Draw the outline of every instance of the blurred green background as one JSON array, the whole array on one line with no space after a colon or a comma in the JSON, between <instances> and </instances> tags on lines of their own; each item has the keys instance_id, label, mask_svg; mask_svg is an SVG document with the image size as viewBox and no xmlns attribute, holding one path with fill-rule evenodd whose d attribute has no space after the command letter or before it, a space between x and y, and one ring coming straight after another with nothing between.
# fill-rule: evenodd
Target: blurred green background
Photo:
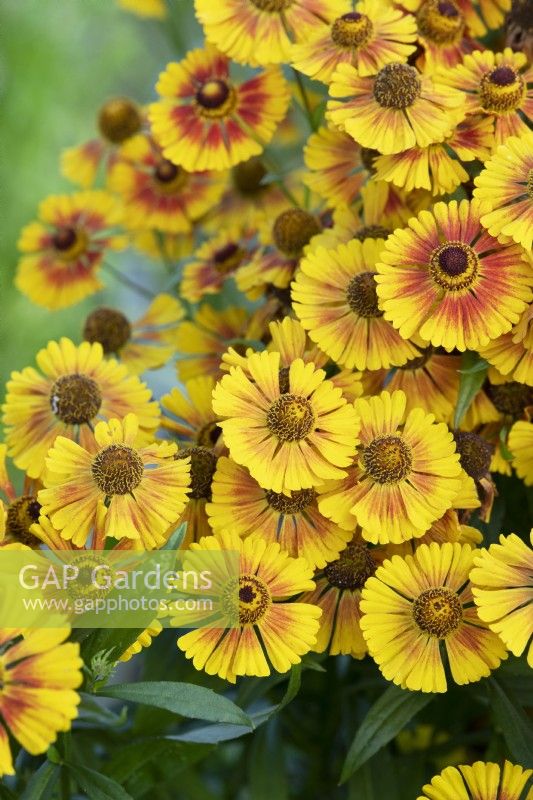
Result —
<instances>
[{"instance_id":1,"label":"blurred green background","mask_svg":"<svg viewBox=\"0 0 533 800\"><path fill-rule=\"evenodd\" d=\"M3 118L1 139L0 178L0 286L2 301L0 328L2 399L5 383L11 371L34 363L35 353L50 339L65 335L79 341L80 329L88 309L103 303L112 304L120 290L106 277L106 290L73 307L52 313L33 304L15 289L12 282L18 258L16 245L20 229L35 217L39 200L50 194L77 191L60 175L59 160L62 149L82 142L95 134L95 119L99 106L111 96L126 94L143 103L153 100L155 80L168 61L181 57L186 50L200 42L200 30L194 18L192 0L170 0L172 14L165 23L139 18L120 9L114 0L0 0L0 107ZM149 274L160 266L135 260L134 267L146 284L159 282ZM132 267L133 254L127 253L119 257L122 267ZM138 300L128 292L124 299L127 312Z\"/></svg>"}]
</instances>

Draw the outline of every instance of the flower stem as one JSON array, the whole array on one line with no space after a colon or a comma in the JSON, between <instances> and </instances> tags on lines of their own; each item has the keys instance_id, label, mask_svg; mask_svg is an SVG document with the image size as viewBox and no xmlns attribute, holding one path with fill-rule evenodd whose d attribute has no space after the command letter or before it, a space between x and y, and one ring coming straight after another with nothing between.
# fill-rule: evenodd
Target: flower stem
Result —
<instances>
[{"instance_id":1,"label":"flower stem","mask_svg":"<svg viewBox=\"0 0 533 800\"><path fill-rule=\"evenodd\" d=\"M314 120L312 110L305 86L301 74L292 66L292 71L298 86L306 116L310 127L313 132L317 131L317 126Z\"/></svg>"},{"instance_id":2,"label":"flower stem","mask_svg":"<svg viewBox=\"0 0 533 800\"><path fill-rule=\"evenodd\" d=\"M108 262L104 262L103 266L121 283L134 291L144 297L151 300L156 296L153 292L122 273L111 264Z\"/></svg>"}]
</instances>

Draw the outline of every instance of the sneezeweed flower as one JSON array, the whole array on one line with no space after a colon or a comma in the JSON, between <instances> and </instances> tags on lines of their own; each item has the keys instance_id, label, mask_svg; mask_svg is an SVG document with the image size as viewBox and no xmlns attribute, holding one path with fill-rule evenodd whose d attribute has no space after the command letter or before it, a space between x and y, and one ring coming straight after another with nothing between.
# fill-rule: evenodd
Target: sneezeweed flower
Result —
<instances>
[{"instance_id":1,"label":"sneezeweed flower","mask_svg":"<svg viewBox=\"0 0 533 800\"><path fill-rule=\"evenodd\" d=\"M322 127L310 136L304 149L305 166L311 171L303 176L304 183L314 192L335 206L352 204L358 197L362 186L369 176L371 164L367 153L346 133Z\"/></svg>"},{"instance_id":2,"label":"sneezeweed flower","mask_svg":"<svg viewBox=\"0 0 533 800\"><path fill-rule=\"evenodd\" d=\"M166 15L166 8L164 0L118 0L119 6L125 10L133 13L141 17L163 19Z\"/></svg>"},{"instance_id":3,"label":"sneezeweed flower","mask_svg":"<svg viewBox=\"0 0 533 800\"><path fill-rule=\"evenodd\" d=\"M478 51L465 56L463 63L458 65L452 70L442 72L438 79L447 86L462 92L466 98L465 112L469 114L485 114L494 120L495 145L504 144L509 137L519 136L528 133L528 124L533 118L533 68L527 68L527 59L523 53L516 53L507 47L502 53L495 53L490 50Z\"/></svg>"},{"instance_id":4,"label":"sneezeweed flower","mask_svg":"<svg viewBox=\"0 0 533 800\"><path fill-rule=\"evenodd\" d=\"M198 302L206 295L219 293L228 279L232 278L238 268L249 261L256 249L255 233L254 229L237 227L227 228L211 239L203 243L194 253L192 259L184 267L182 280L180 286L180 293L188 301L194 303Z\"/></svg>"},{"instance_id":5,"label":"sneezeweed flower","mask_svg":"<svg viewBox=\"0 0 533 800\"><path fill-rule=\"evenodd\" d=\"M218 461L212 484L212 500L207 506L209 522L214 532L232 530L243 537L252 536L259 537L268 542L277 541L283 551L294 557L303 557L313 567L324 567L327 562L335 559L351 537L351 533L343 530L319 513L317 502L317 494L313 488L293 491L290 496L262 488L246 469L227 458L221 457Z\"/></svg>"},{"instance_id":6,"label":"sneezeweed flower","mask_svg":"<svg viewBox=\"0 0 533 800\"><path fill-rule=\"evenodd\" d=\"M446 692L448 684L443 661L445 652L452 680L461 685L477 681L489 675L506 657L505 647L496 634L486 628L472 602L472 590L468 578L475 552L469 545L448 542L443 544L421 545L412 556L394 556L385 562L364 585L360 607L363 613L360 624L370 652L385 678L404 688L426 692Z\"/></svg>"},{"instance_id":7,"label":"sneezeweed flower","mask_svg":"<svg viewBox=\"0 0 533 800\"><path fill-rule=\"evenodd\" d=\"M533 423L526 421L518 421L513 426L509 434L508 443L508 447L514 457L512 463L518 475L524 482L528 486L533 485Z\"/></svg>"},{"instance_id":8,"label":"sneezeweed flower","mask_svg":"<svg viewBox=\"0 0 533 800\"><path fill-rule=\"evenodd\" d=\"M374 160L375 179L389 181L409 192L415 189L425 189L436 195L453 193L458 186L468 181L469 177L461 162L470 161L475 159L484 160L489 157L493 142L493 125L490 119L472 115L464 120L444 142L430 145L424 148L416 147L394 155L381 155Z\"/></svg>"},{"instance_id":9,"label":"sneezeweed flower","mask_svg":"<svg viewBox=\"0 0 533 800\"><path fill-rule=\"evenodd\" d=\"M31 480L25 478L21 495L17 492L9 476L6 462L7 444L0 444L0 492L3 496L3 500L0 499L0 546L21 545L33 548L39 543L31 529L34 523L38 520L40 512L40 506L37 501L36 492Z\"/></svg>"},{"instance_id":10,"label":"sneezeweed flower","mask_svg":"<svg viewBox=\"0 0 533 800\"><path fill-rule=\"evenodd\" d=\"M460 63L465 55L481 48L479 44L472 38L466 24L466 18L461 8L460 0L406 0L403 4L407 10L415 13L418 32L418 41L423 49L423 53L416 62L428 73L449 69Z\"/></svg>"},{"instance_id":11,"label":"sneezeweed flower","mask_svg":"<svg viewBox=\"0 0 533 800\"><path fill-rule=\"evenodd\" d=\"M123 312L115 308L99 307L90 312L84 323L83 338L90 343L99 342L105 355L115 354L132 374L139 374L148 369L155 369L163 366L175 352L174 339L177 325L184 315L183 307L178 300L168 294L162 293L155 298L140 318L131 322Z\"/></svg>"},{"instance_id":12,"label":"sneezeweed flower","mask_svg":"<svg viewBox=\"0 0 533 800\"><path fill-rule=\"evenodd\" d=\"M58 437L48 454L45 487L38 495L43 514L47 515L64 539L78 546L85 544L94 527L99 505L105 501L107 509L104 522L105 536L120 540L124 538L140 541L146 550L161 546L165 541L164 534L177 519L185 507L190 479L190 465L187 459L173 459L177 445L167 442L160 442L141 447L138 441L138 420L134 414L129 414L121 421L116 419L96 424L94 434L98 449L95 455L66 437Z\"/></svg>"},{"instance_id":13,"label":"sneezeweed flower","mask_svg":"<svg viewBox=\"0 0 533 800\"><path fill-rule=\"evenodd\" d=\"M111 195L101 191L87 191L73 194L47 197L39 206L38 221L30 223L21 232L18 247L22 254L17 270L15 281L16 287L37 304L51 310L59 309L76 303L103 288L98 273L107 250L121 249L127 244L124 236L117 234L118 226L122 221L122 215L117 202Z\"/></svg>"},{"instance_id":14,"label":"sneezeweed flower","mask_svg":"<svg viewBox=\"0 0 533 800\"><path fill-rule=\"evenodd\" d=\"M482 216L481 221L492 236L508 235L530 252L533 241L533 131L517 137L508 138L498 149L491 159L485 162L483 171L474 179L476 185L474 196L488 203L490 210Z\"/></svg>"},{"instance_id":15,"label":"sneezeweed flower","mask_svg":"<svg viewBox=\"0 0 533 800\"><path fill-rule=\"evenodd\" d=\"M511 4L512 0L455 0L464 16L466 23L472 34L477 37L485 35L488 31L499 27L502 23L505 15L511 8Z\"/></svg>"},{"instance_id":16,"label":"sneezeweed flower","mask_svg":"<svg viewBox=\"0 0 533 800\"><path fill-rule=\"evenodd\" d=\"M518 323L507 333L490 342L486 347L479 349L479 354L498 370L508 380L533 386L533 308L529 306L522 315Z\"/></svg>"},{"instance_id":17,"label":"sneezeweed flower","mask_svg":"<svg viewBox=\"0 0 533 800\"><path fill-rule=\"evenodd\" d=\"M162 259L167 264L175 263L184 258L188 258L192 253L195 246L195 233L194 228L187 233L175 234L153 230L130 231L131 243L137 250L160 263Z\"/></svg>"},{"instance_id":18,"label":"sneezeweed flower","mask_svg":"<svg viewBox=\"0 0 533 800\"><path fill-rule=\"evenodd\" d=\"M502 770L498 763L476 761L473 765L448 766L428 784L423 787L423 795L419 796L416 800L449 800L452 796L454 800L530 800L531 792L527 791L533 771L514 764L505 760Z\"/></svg>"},{"instance_id":19,"label":"sneezeweed flower","mask_svg":"<svg viewBox=\"0 0 533 800\"><path fill-rule=\"evenodd\" d=\"M125 97L118 97L108 100L99 110L97 121L99 137L89 140L83 144L67 149L61 156L61 171L72 182L81 186L86 189L92 187L95 182L100 168L105 174L113 160L117 147L131 137L139 132L143 124L142 112L135 102Z\"/></svg>"},{"instance_id":20,"label":"sneezeweed flower","mask_svg":"<svg viewBox=\"0 0 533 800\"><path fill-rule=\"evenodd\" d=\"M329 84L336 68L341 64L349 64L356 68L359 77L374 75L389 62L404 62L415 51L416 25L413 17L399 10L371 0L363 0L358 2L355 9L336 18L329 26L317 25L316 30L309 34L302 43L294 45L292 52L292 63L296 69L314 79Z\"/></svg>"},{"instance_id":21,"label":"sneezeweed flower","mask_svg":"<svg viewBox=\"0 0 533 800\"><path fill-rule=\"evenodd\" d=\"M242 83L236 83L229 75L229 60L212 48L191 50L183 61L169 64L160 77L155 88L161 99L150 106L149 115L153 136L160 145L166 158L190 172L206 170L224 170L261 153L264 147L272 138L278 125L286 114L290 97L288 86L279 68L271 67Z\"/></svg>"},{"instance_id":22,"label":"sneezeweed flower","mask_svg":"<svg viewBox=\"0 0 533 800\"><path fill-rule=\"evenodd\" d=\"M219 440L221 431L217 424L217 415L213 412L211 398L216 382L212 376L207 375L189 379L185 383L185 392L178 388L174 388L161 398L161 406L163 410L162 427L174 434L180 442L195 446L211 448L215 446Z\"/></svg>"},{"instance_id":23,"label":"sneezeweed flower","mask_svg":"<svg viewBox=\"0 0 533 800\"><path fill-rule=\"evenodd\" d=\"M353 517L352 529L358 524L362 529L363 538L372 543L399 543L413 537L420 537L451 507L461 487L461 469L452 434L443 423L435 423L434 416L417 407L406 414L406 395L400 391L389 393L385 391L378 396L357 399L354 405L361 422L360 438L361 444L354 463L346 480L320 487L319 509L321 513L345 527L347 518Z\"/></svg>"},{"instance_id":24,"label":"sneezeweed flower","mask_svg":"<svg viewBox=\"0 0 533 800\"><path fill-rule=\"evenodd\" d=\"M122 654L119 659L120 662L125 662L130 661L133 657L152 644L153 639L160 634L163 629L161 622L157 619L155 619Z\"/></svg>"},{"instance_id":25,"label":"sneezeweed flower","mask_svg":"<svg viewBox=\"0 0 533 800\"><path fill-rule=\"evenodd\" d=\"M190 232L194 222L206 213L220 198L224 190L225 180L222 173L212 172L189 172L165 158L160 149L147 134L133 136L122 146L109 171L108 178L108 188L120 196L124 209L124 217L127 227L134 230L148 229L176 234Z\"/></svg>"},{"instance_id":26,"label":"sneezeweed flower","mask_svg":"<svg viewBox=\"0 0 533 800\"><path fill-rule=\"evenodd\" d=\"M418 72L414 67L396 61L387 64L373 77L360 77L354 67L348 64L341 64L333 75L330 94L333 99L328 102L328 117L331 122L354 138L361 146L375 149L384 154L398 153L416 146L422 147L445 140L464 116L464 96L459 90L443 85L441 76L433 78Z\"/></svg>"},{"instance_id":27,"label":"sneezeweed flower","mask_svg":"<svg viewBox=\"0 0 533 800\"><path fill-rule=\"evenodd\" d=\"M213 410L224 419L219 424L233 460L246 467L262 487L283 494L314 487L328 479L340 478L345 475L343 468L348 466L355 449L359 425L353 406L347 403L341 390L325 379L325 372L297 358L290 366L283 386L280 386L280 354L264 352L249 356L248 367L253 383L240 368L235 366L217 385L213 393Z\"/></svg>"},{"instance_id":28,"label":"sneezeweed flower","mask_svg":"<svg viewBox=\"0 0 533 800\"><path fill-rule=\"evenodd\" d=\"M30 755L44 754L59 732L68 731L77 714L77 707L81 699L76 691L82 682L82 672L83 662L79 655L79 643L64 643L71 630L67 628L44 629L21 629L5 628L0 630L0 643L2 650L0 661L2 676L0 696L0 775L15 775L8 736L8 730Z\"/></svg>"},{"instance_id":29,"label":"sneezeweed flower","mask_svg":"<svg viewBox=\"0 0 533 800\"><path fill-rule=\"evenodd\" d=\"M150 442L159 423L159 408L151 399L151 392L136 376L130 375L126 367L113 359L105 360L101 344L84 342L77 347L70 339L63 338L58 342L51 342L37 354L36 359L40 372L32 367L26 367L20 372L13 372L7 384L6 403L2 406L8 452L15 464L31 478L41 478L45 470L45 456L58 435L78 440L83 447L90 450L95 448L93 428L98 421L135 412L139 420L140 435L143 443Z\"/></svg>"},{"instance_id":30,"label":"sneezeweed flower","mask_svg":"<svg viewBox=\"0 0 533 800\"><path fill-rule=\"evenodd\" d=\"M312 591L304 593L300 598L302 602L308 602L323 609L316 644L312 650L316 652L327 652L331 655L349 655L360 660L369 652L360 627L361 612L360 607L361 591L369 577L374 574L378 566L386 556L386 550L380 547L370 548L357 531L336 559L331 561L315 575L316 588Z\"/></svg>"},{"instance_id":31,"label":"sneezeweed flower","mask_svg":"<svg viewBox=\"0 0 533 800\"><path fill-rule=\"evenodd\" d=\"M473 593L479 616L502 641L515 656L520 656L528 647L527 658L529 666L533 668L533 616L533 548L514 534L507 536L500 535L499 544L493 544L486 550L477 551L474 561L475 566L469 575L473 586ZM533 543L533 530L530 538Z\"/></svg>"},{"instance_id":32,"label":"sneezeweed flower","mask_svg":"<svg viewBox=\"0 0 533 800\"><path fill-rule=\"evenodd\" d=\"M277 672L287 672L315 644L321 612L318 607L307 603L291 601L292 597L313 588L312 570L303 558L292 558L282 551L278 543L251 538L242 541L236 533L220 533L213 537L205 537L192 547L198 554L205 550L218 551L229 550L240 554L238 577L232 575L228 585L229 597L238 590L238 609L228 608L228 616L231 620L238 611L238 626L223 628L202 628L190 631L178 639L178 646L196 667L234 683L237 676L248 675L263 677L269 675L272 669Z\"/></svg>"},{"instance_id":33,"label":"sneezeweed flower","mask_svg":"<svg viewBox=\"0 0 533 800\"><path fill-rule=\"evenodd\" d=\"M477 200L435 204L431 212L425 210L408 222L408 227L391 235L386 242L377 267L377 294L386 319L406 338L418 333L422 340L449 352L456 348L461 351L481 347L511 329L532 297L533 270L525 260L522 249L513 243L501 244L483 229L480 222L484 207Z\"/></svg>"},{"instance_id":34,"label":"sneezeweed flower","mask_svg":"<svg viewBox=\"0 0 533 800\"><path fill-rule=\"evenodd\" d=\"M219 0L215 7L210 0L195 0L196 14L204 29L206 39L237 62L253 66L289 62L291 58L291 41L302 39L314 30L348 10L350 4L345 0Z\"/></svg>"},{"instance_id":35,"label":"sneezeweed flower","mask_svg":"<svg viewBox=\"0 0 533 800\"><path fill-rule=\"evenodd\" d=\"M452 419L459 391L459 381L460 357L437 352L432 346L418 350L418 354L394 371L387 383L387 391L403 390L406 397L406 408L407 412L417 407L422 408L425 412L434 414L436 421L449 424Z\"/></svg>"},{"instance_id":36,"label":"sneezeweed flower","mask_svg":"<svg viewBox=\"0 0 533 800\"><path fill-rule=\"evenodd\" d=\"M414 345L400 336L390 323L383 320L383 311L379 308L375 279L375 265L379 260L384 244L384 239L367 239L361 242L355 240L339 245L335 250L315 249L302 260L292 286L293 308L310 337L322 350L340 366L350 369L376 369L404 364L409 359L416 357L418 352Z\"/></svg>"},{"instance_id":37,"label":"sneezeweed flower","mask_svg":"<svg viewBox=\"0 0 533 800\"><path fill-rule=\"evenodd\" d=\"M176 523L175 527L185 523L187 528L180 548L188 548L192 542L196 542L205 536L209 536L212 532L206 512L206 504L211 501L214 475L217 467L217 455L214 449L204 446L195 445L190 447L184 447L175 454L175 459L186 459L190 461L190 489L186 506Z\"/></svg>"}]
</instances>

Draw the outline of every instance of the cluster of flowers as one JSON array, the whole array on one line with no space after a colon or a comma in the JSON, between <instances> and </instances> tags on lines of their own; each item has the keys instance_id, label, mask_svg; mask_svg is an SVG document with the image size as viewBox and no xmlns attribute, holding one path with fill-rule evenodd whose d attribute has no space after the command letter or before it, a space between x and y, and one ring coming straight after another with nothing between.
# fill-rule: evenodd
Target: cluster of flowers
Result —
<instances>
[{"instance_id":1,"label":"cluster of flowers","mask_svg":"<svg viewBox=\"0 0 533 800\"><path fill-rule=\"evenodd\" d=\"M349 0L195 0L207 43L161 73L155 102L145 109L122 97L106 102L98 117L99 137L64 153L61 169L83 191L44 200L37 220L22 231L16 285L33 301L53 310L72 304L101 289L100 273L111 250L130 246L161 260L178 276L180 297L159 293L136 322L116 308L98 307L86 317L81 345L64 338L39 351L35 367L12 373L3 410L7 453L27 477L23 496L17 496L2 466L4 546L159 548L181 522L188 522L184 548L241 551L240 628L192 630L178 639L178 646L197 668L234 682L238 676L286 672L309 651L374 658L386 679L412 691L445 692L449 678L462 685L489 675L511 651L533 663L532 548L514 533L485 549L478 529L468 525L472 513L489 520L495 489L490 473L512 474L533 485L533 260L533 70L519 51L488 49L486 33L501 26L508 0L361 0L354 9ZM20 636L5 632L3 664L17 661L1 689L3 722L31 753L40 752L74 716L80 664L77 647L52 632ZM447 785L464 797L483 783L518 799L530 773L515 766L478 765L447 770L425 789L424 798L444 798ZM175 358L180 384L156 402L138 374L165 364ZM479 355L472 372L486 370L486 378L461 417L457 408L465 350ZM300 140L298 114L310 124L303 166L292 166ZM163 17L160 0L122 0L121 5ZM0 725L2 772L12 771L5 728ZM15 697L32 693L32 704L14 713Z\"/></svg>"}]
</instances>

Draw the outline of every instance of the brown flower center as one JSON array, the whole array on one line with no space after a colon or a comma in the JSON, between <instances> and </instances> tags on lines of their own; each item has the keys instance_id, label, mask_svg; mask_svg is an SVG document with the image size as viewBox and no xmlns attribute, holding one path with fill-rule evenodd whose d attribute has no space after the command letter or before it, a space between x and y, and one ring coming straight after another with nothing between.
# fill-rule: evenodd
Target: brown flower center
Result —
<instances>
[{"instance_id":1,"label":"brown flower center","mask_svg":"<svg viewBox=\"0 0 533 800\"><path fill-rule=\"evenodd\" d=\"M265 583L256 576L242 575L239 579L238 587L239 605L239 622L241 626L246 625L253 625L262 619L270 606L272 602L270 591Z\"/></svg>"},{"instance_id":2,"label":"brown flower center","mask_svg":"<svg viewBox=\"0 0 533 800\"><path fill-rule=\"evenodd\" d=\"M132 492L140 483L143 475L144 465L138 453L130 447L122 444L111 444L104 448L94 457L91 468L93 477L100 490L108 496L117 495L124 495Z\"/></svg>"},{"instance_id":3,"label":"brown flower center","mask_svg":"<svg viewBox=\"0 0 533 800\"><path fill-rule=\"evenodd\" d=\"M496 68L482 77L480 85L480 98L482 107L487 111L497 114L513 111L520 106L525 90L524 80L511 66L504 65Z\"/></svg>"},{"instance_id":4,"label":"brown flower center","mask_svg":"<svg viewBox=\"0 0 533 800\"><path fill-rule=\"evenodd\" d=\"M383 435L375 438L363 451L363 462L365 470L372 479L378 483L383 484L396 483L405 479L410 474L412 463L412 453L409 445L400 435Z\"/></svg>"},{"instance_id":5,"label":"brown flower center","mask_svg":"<svg viewBox=\"0 0 533 800\"><path fill-rule=\"evenodd\" d=\"M494 447L476 434L471 432L456 431L454 435L457 451L459 454L461 465L468 475L476 480L480 480L489 470L492 457L494 451Z\"/></svg>"},{"instance_id":6,"label":"brown flower center","mask_svg":"<svg viewBox=\"0 0 533 800\"><path fill-rule=\"evenodd\" d=\"M215 421L211 421L202 427L198 432L196 439L198 446L210 448L215 445L220 435L220 429Z\"/></svg>"},{"instance_id":7,"label":"brown flower center","mask_svg":"<svg viewBox=\"0 0 533 800\"><path fill-rule=\"evenodd\" d=\"M161 193L170 195L175 194L182 190L188 180L187 172L167 159L160 159L154 169L152 175L157 191Z\"/></svg>"},{"instance_id":8,"label":"brown flower center","mask_svg":"<svg viewBox=\"0 0 533 800\"><path fill-rule=\"evenodd\" d=\"M441 45L449 45L459 41L462 37L465 26L465 20L456 3L451 0L426 0L418 12L417 17L418 31L431 42Z\"/></svg>"},{"instance_id":9,"label":"brown flower center","mask_svg":"<svg viewBox=\"0 0 533 800\"><path fill-rule=\"evenodd\" d=\"M86 319L83 330L83 338L91 343L98 342L102 345L104 353L118 353L123 346L128 342L131 336L131 326L126 316L121 312L113 308L100 307L91 312Z\"/></svg>"},{"instance_id":10,"label":"brown flower center","mask_svg":"<svg viewBox=\"0 0 533 800\"><path fill-rule=\"evenodd\" d=\"M6 536L12 538L21 543L30 547L35 547L40 544L40 540L30 532L30 526L38 521L41 507L37 500L34 496L27 495L23 495L11 503L7 509L6 526Z\"/></svg>"},{"instance_id":11,"label":"brown flower center","mask_svg":"<svg viewBox=\"0 0 533 800\"><path fill-rule=\"evenodd\" d=\"M280 394L286 394L290 392L290 367L284 367L279 370L279 388Z\"/></svg>"},{"instance_id":12,"label":"brown flower center","mask_svg":"<svg viewBox=\"0 0 533 800\"><path fill-rule=\"evenodd\" d=\"M368 271L356 275L351 279L346 292L347 301L352 311L360 317L367 318L375 318L383 316L383 312L378 308L378 298L376 290L376 285L374 277L376 273Z\"/></svg>"},{"instance_id":13,"label":"brown flower center","mask_svg":"<svg viewBox=\"0 0 533 800\"><path fill-rule=\"evenodd\" d=\"M533 168L529 170L527 178L527 183L526 190L528 195L530 199L533 199Z\"/></svg>"},{"instance_id":14,"label":"brown flower center","mask_svg":"<svg viewBox=\"0 0 533 800\"><path fill-rule=\"evenodd\" d=\"M446 587L427 589L419 595L414 602L412 608L413 617L415 622L421 630L437 638L444 638L458 628L461 623L463 615L461 603L457 594Z\"/></svg>"},{"instance_id":15,"label":"brown flower center","mask_svg":"<svg viewBox=\"0 0 533 800\"><path fill-rule=\"evenodd\" d=\"M363 46L368 42L372 35L373 31L373 26L371 21L366 15L355 12L349 12L336 19L332 26L331 37L334 43L343 48L358 48Z\"/></svg>"},{"instance_id":16,"label":"brown flower center","mask_svg":"<svg viewBox=\"0 0 533 800\"><path fill-rule=\"evenodd\" d=\"M320 232L320 227L316 218L304 210L298 209L290 209L281 213L275 221L273 228L273 237L275 245L280 251L289 256L298 256L311 239L314 236Z\"/></svg>"},{"instance_id":17,"label":"brown flower center","mask_svg":"<svg viewBox=\"0 0 533 800\"><path fill-rule=\"evenodd\" d=\"M362 226L353 236L353 239L363 242L367 239L379 239L381 238L386 239L390 235L391 231L388 229L379 225Z\"/></svg>"},{"instance_id":18,"label":"brown flower center","mask_svg":"<svg viewBox=\"0 0 533 800\"><path fill-rule=\"evenodd\" d=\"M234 89L227 81L220 79L210 79L203 84L198 90L196 94L196 100L202 116L210 118L220 118L228 115L233 111L236 100L236 94Z\"/></svg>"},{"instance_id":19,"label":"brown flower center","mask_svg":"<svg viewBox=\"0 0 533 800\"><path fill-rule=\"evenodd\" d=\"M84 231L75 228L70 226L64 226L57 229L52 237L52 243L57 255L61 260L66 261L75 260L86 251L88 242L87 236Z\"/></svg>"},{"instance_id":20,"label":"brown flower center","mask_svg":"<svg viewBox=\"0 0 533 800\"><path fill-rule=\"evenodd\" d=\"M433 354L434 351L432 347L428 347L420 355L409 360L402 366L398 369L407 370L415 370L420 369L424 367Z\"/></svg>"},{"instance_id":21,"label":"brown flower center","mask_svg":"<svg viewBox=\"0 0 533 800\"><path fill-rule=\"evenodd\" d=\"M123 142L135 134L140 130L142 123L142 118L137 105L127 98L116 98L110 100L103 105L99 112L98 119L98 125L101 135L111 143L116 144Z\"/></svg>"},{"instance_id":22,"label":"brown flower center","mask_svg":"<svg viewBox=\"0 0 533 800\"><path fill-rule=\"evenodd\" d=\"M278 13L290 7L295 0L249 0L257 9L271 13Z\"/></svg>"},{"instance_id":23,"label":"brown flower center","mask_svg":"<svg viewBox=\"0 0 533 800\"><path fill-rule=\"evenodd\" d=\"M270 490L266 492L266 499L270 507L281 514L295 514L300 512L306 508L314 502L316 498L316 492L312 489L302 489L304 490L293 491L290 497L286 495L277 493Z\"/></svg>"},{"instance_id":24,"label":"brown flower center","mask_svg":"<svg viewBox=\"0 0 533 800\"><path fill-rule=\"evenodd\" d=\"M212 493L211 491L213 475L216 469L217 459L213 452L207 448L198 446L184 449L175 454L174 459L184 459L190 456L190 460L191 468L190 473L191 481L190 485L191 489L189 497L193 499L204 499L211 500Z\"/></svg>"},{"instance_id":25,"label":"brown flower center","mask_svg":"<svg viewBox=\"0 0 533 800\"><path fill-rule=\"evenodd\" d=\"M324 574L330 584L340 589L353 590L362 588L367 580L376 570L377 566L368 547L360 543L351 543L341 553L338 559L328 564L324 569Z\"/></svg>"},{"instance_id":26,"label":"brown flower center","mask_svg":"<svg viewBox=\"0 0 533 800\"><path fill-rule=\"evenodd\" d=\"M233 168L232 173L233 183L240 193L246 196L253 195L263 191L266 187L261 183L267 172L266 168L258 157L253 157L247 161L239 164Z\"/></svg>"},{"instance_id":27,"label":"brown flower center","mask_svg":"<svg viewBox=\"0 0 533 800\"><path fill-rule=\"evenodd\" d=\"M485 386L485 390L494 405L499 412L518 418L522 416L524 411L528 406L533 405L533 388L524 384L513 381L501 384L494 384L487 382Z\"/></svg>"},{"instance_id":28,"label":"brown flower center","mask_svg":"<svg viewBox=\"0 0 533 800\"><path fill-rule=\"evenodd\" d=\"M294 441L302 439L312 430L315 421L315 417L310 403L306 398L290 394L282 394L268 409L266 422L270 431L282 441Z\"/></svg>"},{"instance_id":29,"label":"brown flower center","mask_svg":"<svg viewBox=\"0 0 533 800\"><path fill-rule=\"evenodd\" d=\"M243 259L245 254L241 247L235 243L229 243L216 251L213 256L213 262L218 272L226 274L237 268Z\"/></svg>"},{"instance_id":30,"label":"brown flower center","mask_svg":"<svg viewBox=\"0 0 533 800\"><path fill-rule=\"evenodd\" d=\"M374 96L379 105L388 108L404 109L412 105L420 94L421 84L416 69L406 64L390 63L381 69L376 77L374 85Z\"/></svg>"},{"instance_id":31,"label":"brown flower center","mask_svg":"<svg viewBox=\"0 0 533 800\"><path fill-rule=\"evenodd\" d=\"M457 291L469 288L475 281L478 271L478 258L475 252L470 246L460 242L452 242L440 246L434 250L430 258L430 270L433 280L440 286L449 291Z\"/></svg>"},{"instance_id":32,"label":"brown flower center","mask_svg":"<svg viewBox=\"0 0 533 800\"><path fill-rule=\"evenodd\" d=\"M375 158L380 155L379 151L369 148L362 147L360 153L361 161L364 166L369 172L374 173L375 171L374 162Z\"/></svg>"},{"instance_id":33,"label":"brown flower center","mask_svg":"<svg viewBox=\"0 0 533 800\"><path fill-rule=\"evenodd\" d=\"M75 373L58 377L52 386L50 392L50 405L53 412L62 422L73 425L79 425L87 423L95 417L101 407L102 397L98 384L91 378L85 375Z\"/></svg>"}]
</instances>

